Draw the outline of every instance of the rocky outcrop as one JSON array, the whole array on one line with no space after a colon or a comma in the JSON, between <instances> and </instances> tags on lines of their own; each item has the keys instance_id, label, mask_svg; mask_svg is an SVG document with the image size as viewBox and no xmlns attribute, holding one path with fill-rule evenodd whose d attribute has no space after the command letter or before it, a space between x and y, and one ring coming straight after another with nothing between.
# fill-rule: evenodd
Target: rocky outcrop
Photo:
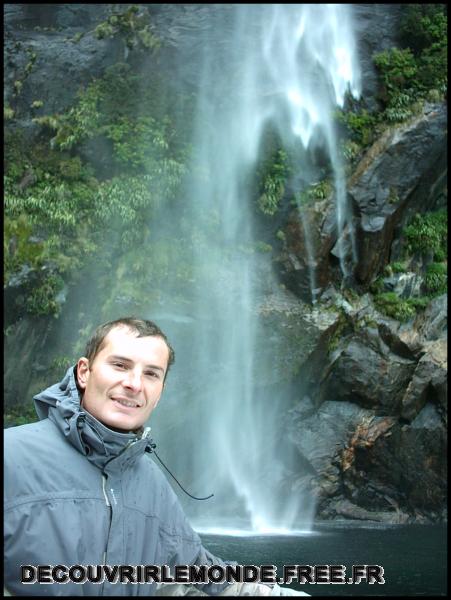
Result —
<instances>
[{"instance_id":1,"label":"rocky outcrop","mask_svg":"<svg viewBox=\"0 0 451 600\"><path fill-rule=\"evenodd\" d=\"M39 128L33 125L31 118L47 114L62 113L72 104L80 87L86 85L92 78L100 75L107 67L117 61L114 40L97 40L92 34L81 36L78 40L75 36L94 29L108 15L108 5L78 5L6 4L5 9L5 101L14 108L16 117L23 131L36 136ZM40 107L32 108L34 101L43 102ZM20 84L20 89L14 84L17 80Z\"/></svg>"},{"instance_id":2,"label":"rocky outcrop","mask_svg":"<svg viewBox=\"0 0 451 600\"><path fill-rule=\"evenodd\" d=\"M373 55L396 46L398 41L400 24L405 6L398 4L356 4L352 6L354 19L353 23L358 41L358 47L359 61L362 74L362 95L364 104L372 111L378 109L379 77L373 61Z\"/></svg>"},{"instance_id":3,"label":"rocky outcrop","mask_svg":"<svg viewBox=\"0 0 451 600\"><path fill-rule=\"evenodd\" d=\"M321 365L322 377L315 380L308 375L312 367L308 360L302 367L300 377L305 376L307 394L287 416L286 423L290 438L298 450L300 463L309 465L309 474L294 479L292 486L316 497L318 518L334 518L368 519L387 523L432 522L446 518L445 503L446 494L447 356L446 349L447 327L446 295L435 299L423 315L407 326L379 314L374 308L368 295L351 304L329 289L326 299L344 312L346 324L338 343Z\"/></svg>"},{"instance_id":4,"label":"rocky outcrop","mask_svg":"<svg viewBox=\"0 0 451 600\"><path fill-rule=\"evenodd\" d=\"M352 274L361 289L365 290L393 256L395 243L404 224L416 212L423 212L434 209L438 198L446 188L447 158L446 149L447 127L447 109L444 105L426 105L422 114L403 124L388 130L370 147L348 180L349 198L353 205L352 225L357 258L352 267ZM335 198L331 195L327 199L310 204L290 213L283 229L284 238L275 262L283 283L307 301L312 301L312 281L316 282L315 296L319 295L332 280L338 284L343 277L335 250L338 244L348 249L348 262L350 258L352 242L349 227L344 228L342 240L337 240L337 228L335 222ZM412 273L410 285L419 287L420 283ZM399 286L398 279L391 286Z\"/></svg>"},{"instance_id":5,"label":"rocky outcrop","mask_svg":"<svg viewBox=\"0 0 451 600\"><path fill-rule=\"evenodd\" d=\"M432 198L414 193L420 188L432 189L447 171L446 138L447 111L445 105L426 105L423 113L406 124L388 131L371 147L354 172L348 184L348 192L354 204L357 218L357 232L358 260L354 272L357 281L364 284L370 282L388 261L396 227L405 220L405 212L408 206L409 216L419 209L420 201L422 213L430 208Z\"/></svg>"}]
</instances>

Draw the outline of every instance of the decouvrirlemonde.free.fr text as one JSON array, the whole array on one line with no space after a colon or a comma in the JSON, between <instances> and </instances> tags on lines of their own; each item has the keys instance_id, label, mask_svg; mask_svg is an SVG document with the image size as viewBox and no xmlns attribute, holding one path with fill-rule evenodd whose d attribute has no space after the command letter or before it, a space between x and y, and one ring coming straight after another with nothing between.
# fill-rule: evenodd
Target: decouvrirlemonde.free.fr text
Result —
<instances>
[{"instance_id":1,"label":"decouvrirlemonde.free.fr text","mask_svg":"<svg viewBox=\"0 0 451 600\"><path fill-rule=\"evenodd\" d=\"M232 565L176 565L171 567L167 565L39 565L21 565L21 583L26 584L64 584L68 582L82 584L87 582L100 584L106 581L111 583L136 584L164 583L169 584L244 583L288 584L295 582L302 584L358 584L364 582L371 584L384 584L384 568L379 565L353 565L348 572L345 565L284 565L278 574L276 565Z\"/></svg>"}]
</instances>

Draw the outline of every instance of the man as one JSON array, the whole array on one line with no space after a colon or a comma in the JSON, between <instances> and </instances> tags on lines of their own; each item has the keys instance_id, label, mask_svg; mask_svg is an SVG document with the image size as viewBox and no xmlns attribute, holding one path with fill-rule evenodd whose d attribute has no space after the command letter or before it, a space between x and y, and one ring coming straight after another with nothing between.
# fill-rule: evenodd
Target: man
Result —
<instances>
[{"instance_id":1,"label":"man","mask_svg":"<svg viewBox=\"0 0 451 600\"><path fill-rule=\"evenodd\" d=\"M185 595L293 595L290 590L258 584L207 584L193 587L168 585L159 588L153 583L115 583L104 580L100 583L21 583L21 565L45 565L70 567L74 565L225 565L223 561L209 553L189 524L175 494L160 470L146 454L153 451L148 429L143 427L160 399L169 369L174 360L174 353L165 335L153 322L131 318L123 318L99 326L87 344L85 356L69 369L61 382L48 388L33 398L40 422L5 430L5 581L7 590L14 595Z\"/></svg>"}]
</instances>

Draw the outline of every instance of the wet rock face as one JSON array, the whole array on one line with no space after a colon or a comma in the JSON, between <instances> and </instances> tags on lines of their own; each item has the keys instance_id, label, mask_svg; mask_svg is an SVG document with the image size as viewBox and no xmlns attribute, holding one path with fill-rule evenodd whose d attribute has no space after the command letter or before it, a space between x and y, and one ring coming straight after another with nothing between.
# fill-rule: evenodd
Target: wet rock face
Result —
<instances>
[{"instance_id":1,"label":"wet rock face","mask_svg":"<svg viewBox=\"0 0 451 600\"><path fill-rule=\"evenodd\" d=\"M415 193L420 187L432 188L446 170L446 134L447 114L446 105L426 106L424 114L409 123L383 135L369 151L358 166L349 183L348 192L354 204L357 217L358 261L355 270L356 279L362 283L368 283L388 261L395 228L403 219L403 213L408 208L409 215L419 207L420 197ZM421 196L422 212L430 207L424 204L425 196Z\"/></svg>"},{"instance_id":2,"label":"wet rock face","mask_svg":"<svg viewBox=\"0 0 451 600\"><path fill-rule=\"evenodd\" d=\"M443 417L444 423L446 426L447 370L447 340L443 339L428 343L425 347L426 352L419 361L416 367L411 380L402 398L402 417L409 421L416 417L426 404L429 399L433 399L437 406L438 413Z\"/></svg>"},{"instance_id":3,"label":"wet rock face","mask_svg":"<svg viewBox=\"0 0 451 600\"><path fill-rule=\"evenodd\" d=\"M107 5L58 5L22 4L20 5L6 5L5 10L5 100L13 105L23 131L33 137L39 134L39 128L32 123L31 118L44 115L63 112L72 105L79 89L84 86L94 77L100 76L108 66L117 62L120 49L114 40L98 40L92 34L82 36L78 41L74 41L75 36L94 29L107 15ZM14 81L21 81L22 87L19 95L14 94ZM36 101L44 102L41 108L32 109L31 104Z\"/></svg>"},{"instance_id":4,"label":"wet rock face","mask_svg":"<svg viewBox=\"0 0 451 600\"><path fill-rule=\"evenodd\" d=\"M365 104L372 111L378 108L377 98L379 85L378 75L372 59L373 55L395 46L398 35L400 21L405 7L398 4L354 4L352 9L354 29L358 40L357 48L362 75L362 93Z\"/></svg>"},{"instance_id":5,"label":"wet rock face","mask_svg":"<svg viewBox=\"0 0 451 600\"><path fill-rule=\"evenodd\" d=\"M412 376L415 366L414 362L391 353L375 331L370 340L354 335L343 351L333 364L328 377L324 383L321 392L323 396L336 400L348 400L361 406L374 409L377 414L399 414L404 392Z\"/></svg>"},{"instance_id":6,"label":"wet rock face","mask_svg":"<svg viewBox=\"0 0 451 600\"><path fill-rule=\"evenodd\" d=\"M318 295L339 273L338 259L334 259L331 253L336 242L336 235L335 214L331 199L327 199L312 206L303 208L301 212L296 210L291 212L283 229L285 237L281 250L275 260L276 267L284 284L304 300L308 302L312 302L312 278L314 278L314 285Z\"/></svg>"},{"instance_id":7,"label":"wet rock face","mask_svg":"<svg viewBox=\"0 0 451 600\"><path fill-rule=\"evenodd\" d=\"M363 438L361 443L354 448L353 462L345 473L344 482L346 493L353 502L368 509L392 508L415 514L416 511L428 514L432 517L440 513L445 503L446 495L446 437L439 418L433 407L429 406L426 412L430 412L428 419L425 414L422 424L419 419L416 426L410 427L396 423L384 434L379 435L372 444Z\"/></svg>"},{"instance_id":8,"label":"wet rock face","mask_svg":"<svg viewBox=\"0 0 451 600\"><path fill-rule=\"evenodd\" d=\"M441 521L444 517L447 483L446 469L447 407L445 399L447 388L447 338L446 295L436 298L422 315L407 326L377 313L368 298L362 297L354 306L329 290L328 298L345 311L347 323L334 350L315 357L322 364L316 364L316 376L310 379L311 364L307 361L301 373L305 380L307 394L287 416L286 427L289 436L299 453L299 465L308 465L308 475L294 479L293 488L315 496L317 500L317 514L319 518L348 518L393 523Z\"/></svg>"},{"instance_id":9,"label":"wet rock face","mask_svg":"<svg viewBox=\"0 0 451 600\"><path fill-rule=\"evenodd\" d=\"M402 227L415 212L423 212L434 208L435 196L430 191L444 185L447 169L446 143L447 133L447 110L445 105L427 105L422 115L405 124L383 134L366 153L350 178L348 184L349 197L353 205L353 224L356 239L357 261L353 268L353 274L358 284L366 289L392 257L394 245ZM310 289L313 275L318 294L332 281L338 283L342 277L334 247L338 244L335 222L334 198L330 198L303 209L301 216L297 211L290 214L283 229L285 238L275 263L282 281L291 289L308 302L313 298ZM349 233L346 229L343 233L343 247L350 246ZM399 287L399 278L391 284ZM419 285L418 281L412 281L410 285Z\"/></svg>"}]
</instances>

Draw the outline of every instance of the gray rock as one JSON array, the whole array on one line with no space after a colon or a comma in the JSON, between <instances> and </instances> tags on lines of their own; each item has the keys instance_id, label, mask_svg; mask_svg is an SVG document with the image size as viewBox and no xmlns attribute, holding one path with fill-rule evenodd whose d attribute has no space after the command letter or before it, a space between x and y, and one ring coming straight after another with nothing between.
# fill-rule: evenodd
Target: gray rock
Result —
<instances>
[{"instance_id":1,"label":"gray rock","mask_svg":"<svg viewBox=\"0 0 451 600\"><path fill-rule=\"evenodd\" d=\"M395 293L399 297L403 298L418 297L421 295L421 287L423 283L423 278L415 273L411 272L399 273L394 274L390 277L384 278L383 280L384 289Z\"/></svg>"},{"instance_id":2,"label":"gray rock","mask_svg":"<svg viewBox=\"0 0 451 600\"><path fill-rule=\"evenodd\" d=\"M418 331L419 335L426 341L432 341L447 338L447 293L433 299L423 313L420 313L415 322L414 326Z\"/></svg>"},{"instance_id":3,"label":"gray rock","mask_svg":"<svg viewBox=\"0 0 451 600\"><path fill-rule=\"evenodd\" d=\"M288 413L287 424L289 436L302 456L311 466L316 474L327 473L338 454L344 447L349 436L359 422L374 415L374 412L361 408L350 402L339 402L327 401L313 414L306 416L305 410L311 410L311 406L301 407L304 402Z\"/></svg>"},{"instance_id":4,"label":"gray rock","mask_svg":"<svg viewBox=\"0 0 451 600\"><path fill-rule=\"evenodd\" d=\"M367 152L351 177L348 190L360 219L357 231L359 257L355 272L357 278L361 283L369 282L387 262L394 237L394 230L403 220L403 214L408 203L410 213L421 204L421 211L427 210L424 194L420 197L419 191L425 186L431 187L441 179L446 168L446 133L447 113L445 105L438 105L431 111L427 108L421 115L400 126L383 134Z\"/></svg>"},{"instance_id":5,"label":"gray rock","mask_svg":"<svg viewBox=\"0 0 451 600\"><path fill-rule=\"evenodd\" d=\"M334 362L327 377L321 387L321 397L338 401L354 402L363 407L376 410L377 414L383 414L390 415L399 414L403 395L415 368L415 362L401 357L392 353L379 336L376 330L367 329L363 334L353 336L344 342L339 356Z\"/></svg>"},{"instance_id":6,"label":"gray rock","mask_svg":"<svg viewBox=\"0 0 451 600\"><path fill-rule=\"evenodd\" d=\"M410 421L415 418L431 397L435 398L437 404L440 412L446 421L447 399L447 342L444 338L431 342L427 342L424 346L424 354L419 361L412 378L402 398L402 417Z\"/></svg>"}]
</instances>

